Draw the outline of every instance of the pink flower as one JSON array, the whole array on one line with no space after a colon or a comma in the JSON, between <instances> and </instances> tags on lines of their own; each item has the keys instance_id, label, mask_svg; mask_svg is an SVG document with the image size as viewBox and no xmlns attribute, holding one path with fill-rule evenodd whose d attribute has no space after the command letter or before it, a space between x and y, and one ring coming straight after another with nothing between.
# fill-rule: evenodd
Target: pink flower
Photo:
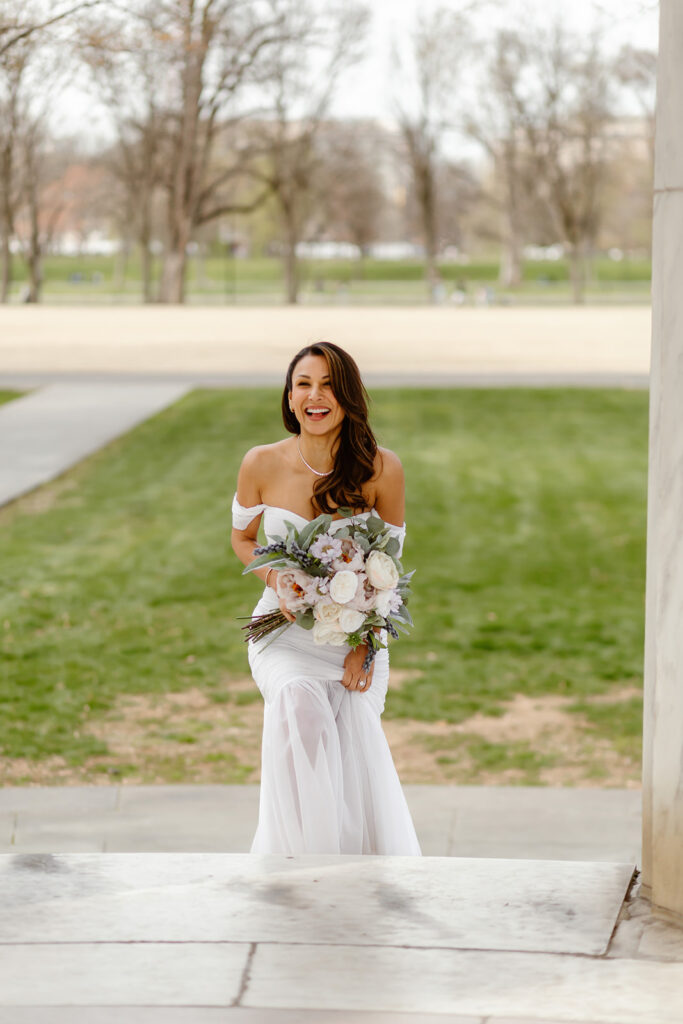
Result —
<instances>
[{"instance_id":1,"label":"pink flower","mask_svg":"<svg viewBox=\"0 0 683 1024\"><path fill-rule=\"evenodd\" d=\"M294 569L288 569L277 573L277 593L285 602L288 609L293 612L300 610L313 604L315 600L315 581L301 571Z\"/></svg>"},{"instance_id":2,"label":"pink flower","mask_svg":"<svg viewBox=\"0 0 683 1024\"><path fill-rule=\"evenodd\" d=\"M324 564L328 564L341 555L342 551L342 541L326 533L320 535L310 547L309 554L314 557L319 558Z\"/></svg>"},{"instance_id":3,"label":"pink flower","mask_svg":"<svg viewBox=\"0 0 683 1024\"><path fill-rule=\"evenodd\" d=\"M357 572L363 569L365 561L362 549L350 538L342 538L340 542L341 546L341 552L332 562L332 568L338 571L346 570Z\"/></svg>"},{"instance_id":4,"label":"pink flower","mask_svg":"<svg viewBox=\"0 0 683 1024\"><path fill-rule=\"evenodd\" d=\"M349 602L348 607L361 611L368 611L374 608L377 591L369 582L365 573L358 573L359 582L357 590L353 599Z\"/></svg>"}]
</instances>

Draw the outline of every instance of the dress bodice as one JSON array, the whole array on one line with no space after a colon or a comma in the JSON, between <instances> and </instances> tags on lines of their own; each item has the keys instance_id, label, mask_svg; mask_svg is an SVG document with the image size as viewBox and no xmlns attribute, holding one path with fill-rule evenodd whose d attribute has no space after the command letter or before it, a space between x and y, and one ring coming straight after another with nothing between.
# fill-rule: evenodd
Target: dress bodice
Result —
<instances>
[{"instance_id":1,"label":"dress bodice","mask_svg":"<svg viewBox=\"0 0 683 1024\"><path fill-rule=\"evenodd\" d=\"M286 536L287 530L285 523L289 521L301 529L310 521L300 514L280 507L264 504L260 504L246 508L240 504L235 493L232 506L232 520L234 528L244 530L258 516L263 515L263 525L268 543L272 543L276 536ZM399 556L402 551L406 528L404 523L401 527L392 524L387 524L391 533L399 540ZM334 532L348 522L348 518L334 519L330 526L330 532ZM353 520L360 520L367 519L375 509L349 517Z\"/></svg>"}]
</instances>

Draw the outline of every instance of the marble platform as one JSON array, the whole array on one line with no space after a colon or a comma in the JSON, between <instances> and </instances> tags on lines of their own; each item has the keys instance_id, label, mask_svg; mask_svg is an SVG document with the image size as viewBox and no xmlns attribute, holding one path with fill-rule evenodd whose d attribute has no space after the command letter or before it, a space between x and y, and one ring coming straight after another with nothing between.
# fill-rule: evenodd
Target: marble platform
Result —
<instances>
[{"instance_id":1,"label":"marble platform","mask_svg":"<svg viewBox=\"0 0 683 1024\"><path fill-rule=\"evenodd\" d=\"M633 903L634 864L461 857L264 857L223 854L20 854L0 855L0 1024L162 1024L225 1022L232 1024L396 1024L448 1020L453 1024L577 1022L600 1024L679 1024L683 1016L683 945L641 947L645 929L626 911Z\"/></svg>"}]
</instances>

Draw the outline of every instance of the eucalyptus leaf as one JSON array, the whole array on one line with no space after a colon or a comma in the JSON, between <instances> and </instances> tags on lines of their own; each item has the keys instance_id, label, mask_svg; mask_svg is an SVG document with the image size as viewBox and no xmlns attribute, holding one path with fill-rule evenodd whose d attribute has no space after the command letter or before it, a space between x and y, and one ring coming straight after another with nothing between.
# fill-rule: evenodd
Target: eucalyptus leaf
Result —
<instances>
[{"instance_id":1,"label":"eucalyptus leaf","mask_svg":"<svg viewBox=\"0 0 683 1024\"><path fill-rule=\"evenodd\" d=\"M384 549L386 553L392 556L398 554L400 547L398 539L394 536L390 536L386 544Z\"/></svg>"},{"instance_id":2,"label":"eucalyptus leaf","mask_svg":"<svg viewBox=\"0 0 683 1024\"><path fill-rule=\"evenodd\" d=\"M366 522L366 528L370 536L376 539L385 527L383 520L376 516L371 515Z\"/></svg>"},{"instance_id":3,"label":"eucalyptus leaf","mask_svg":"<svg viewBox=\"0 0 683 1024\"><path fill-rule=\"evenodd\" d=\"M317 520L313 520L304 527L299 534L298 539L298 543L301 548L307 550L319 526L316 526Z\"/></svg>"},{"instance_id":4,"label":"eucalyptus leaf","mask_svg":"<svg viewBox=\"0 0 683 1024\"><path fill-rule=\"evenodd\" d=\"M313 628L315 620L312 609L309 608L303 611L300 610L296 612L296 624L305 629L309 630Z\"/></svg>"}]
</instances>

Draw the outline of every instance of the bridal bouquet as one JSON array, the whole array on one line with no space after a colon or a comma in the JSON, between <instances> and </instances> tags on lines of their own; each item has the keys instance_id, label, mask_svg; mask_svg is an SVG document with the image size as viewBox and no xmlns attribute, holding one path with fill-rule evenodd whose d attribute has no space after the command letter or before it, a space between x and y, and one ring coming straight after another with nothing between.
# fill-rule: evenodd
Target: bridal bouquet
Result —
<instances>
[{"instance_id":1,"label":"bridal bouquet","mask_svg":"<svg viewBox=\"0 0 683 1024\"><path fill-rule=\"evenodd\" d=\"M267 565L278 569L277 591L299 626L311 630L315 644L349 645L354 648L364 642L369 646L363 669L369 668L377 651L383 646L378 630L384 628L391 637L398 637L399 631L413 625L407 606L413 572L405 574L398 559L399 543L381 518L373 514L364 521L352 522L330 533L331 515L320 515L299 531L287 521L287 536L255 550L256 557L244 571L246 573ZM291 623L279 609L253 617L245 627L246 640L258 640ZM339 508L339 513L348 519L353 514L350 510Z\"/></svg>"}]
</instances>

